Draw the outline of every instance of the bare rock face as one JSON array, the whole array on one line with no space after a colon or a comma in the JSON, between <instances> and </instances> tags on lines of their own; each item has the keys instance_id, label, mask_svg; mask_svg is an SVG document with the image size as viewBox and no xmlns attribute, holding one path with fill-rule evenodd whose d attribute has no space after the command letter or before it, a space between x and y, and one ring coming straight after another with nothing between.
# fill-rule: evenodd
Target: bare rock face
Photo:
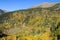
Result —
<instances>
[{"instance_id":1,"label":"bare rock face","mask_svg":"<svg viewBox=\"0 0 60 40\"><path fill-rule=\"evenodd\" d=\"M42 4L36 5L31 8L47 8L55 6L56 4L60 4L58 3L51 3L45 2Z\"/></svg>"},{"instance_id":2,"label":"bare rock face","mask_svg":"<svg viewBox=\"0 0 60 40\"><path fill-rule=\"evenodd\" d=\"M20 28L18 27L13 27L15 28L11 28L7 30L4 34L11 35L18 34L20 32Z\"/></svg>"}]
</instances>

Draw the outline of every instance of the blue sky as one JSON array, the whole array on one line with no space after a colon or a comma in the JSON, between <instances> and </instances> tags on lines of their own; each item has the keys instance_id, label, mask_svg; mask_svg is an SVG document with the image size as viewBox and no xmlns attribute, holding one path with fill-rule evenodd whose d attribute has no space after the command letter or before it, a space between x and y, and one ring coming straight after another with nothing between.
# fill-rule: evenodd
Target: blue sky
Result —
<instances>
[{"instance_id":1,"label":"blue sky","mask_svg":"<svg viewBox=\"0 0 60 40\"><path fill-rule=\"evenodd\" d=\"M35 5L40 4L44 2L51 2L49 3L54 2L60 2L60 0L0 0L0 9L11 11L22 9L30 8L31 7Z\"/></svg>"}]
</instances>

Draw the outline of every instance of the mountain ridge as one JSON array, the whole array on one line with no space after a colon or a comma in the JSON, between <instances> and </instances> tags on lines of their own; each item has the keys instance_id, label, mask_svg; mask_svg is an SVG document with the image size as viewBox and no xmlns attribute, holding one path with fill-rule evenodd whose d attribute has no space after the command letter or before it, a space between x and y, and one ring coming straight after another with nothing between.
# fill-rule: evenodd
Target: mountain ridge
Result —
<instances>
[{"instance_id":1,"label":"mountain ridge","mask_svg":"<svg viewBox=\"0 0 60 40\"><path fill-rule=\"evenodd\" d=\"M47 8L55 6L56 4L60 4L60 3L56 2L52 3L44 2L44 3L33 6L32 8L39 8L39 7L43 8Z\"/></svg>"}]
</instances>

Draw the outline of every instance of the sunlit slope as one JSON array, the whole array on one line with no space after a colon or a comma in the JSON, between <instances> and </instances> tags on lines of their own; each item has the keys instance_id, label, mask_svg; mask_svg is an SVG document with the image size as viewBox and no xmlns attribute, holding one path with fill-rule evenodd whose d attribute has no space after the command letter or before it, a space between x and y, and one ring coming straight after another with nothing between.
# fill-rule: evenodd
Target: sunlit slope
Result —
<instances>
[{"instance_id":1,"label":"sunlit slope","mask_svg":"<svg viewBox=\"0 0 60 40\"><path fill-rule=\"evenodd\" d=\"M56 36L59 35L60 35L60 29L59 31L60 28L57 28L57 26L60 22L60 8L56 8L52 7L53 8L34 8L22 10L18 10L16 11L10 12L0 15L0 28L3 32L4 33L8 35L16 35L17 37L17 39L23 40L27 39L28 40L51 40ZM46 38L45 39L45 37L46 37ZM55 35L55 36L54 36L54 35Z\"/></svg>"}]
</instances>

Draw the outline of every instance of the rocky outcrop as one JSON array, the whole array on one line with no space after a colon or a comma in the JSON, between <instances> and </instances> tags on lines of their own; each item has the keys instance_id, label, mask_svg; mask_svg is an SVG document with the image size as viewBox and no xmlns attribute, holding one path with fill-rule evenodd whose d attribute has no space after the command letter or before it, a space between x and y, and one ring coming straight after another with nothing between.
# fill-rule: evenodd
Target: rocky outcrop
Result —
<instances>
[{"instance_id":1,"label":"rocky outcrop","mask_svg":"<svg viewBox=\"0 0 60 40\"><path fill-rule=\"evenodd\" d=\"M52 3L44 2L46 3L36 5L31 8L45 8L54 7L52 6L56 7L57 4L59 8L60 7L60 3Z\"/></svg>"}]
</instances>

